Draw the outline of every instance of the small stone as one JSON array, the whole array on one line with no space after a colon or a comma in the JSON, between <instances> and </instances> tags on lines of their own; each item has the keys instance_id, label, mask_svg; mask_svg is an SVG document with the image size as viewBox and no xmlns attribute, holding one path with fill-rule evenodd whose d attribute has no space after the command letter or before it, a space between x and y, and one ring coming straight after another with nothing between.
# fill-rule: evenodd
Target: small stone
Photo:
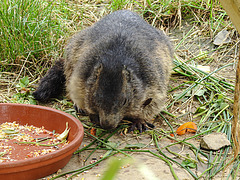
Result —
<instances>
[{"instance_id":1,"label":"small stone","mask_svg":"<svg viewBox=\"0 0 240 180\"><path fill-rule=\"evenodd\" d=\"M223 30L219 32L216 36L213 43L216 45L221 45L226 44L231 42L231 38L229 36L229 32L227 30Z\"/></svg>"},{"instance_id":2,"label":"small stone","mask_svg":"<svg viewBox=\"0 0 240 180\"><path fill-rule=\"evenodd\" d=\"M200 142L200 147L207 150L218 150L222 148L222 147L229 146L231 145L230 141L227 139L227 135L224 133L214 132L216 133L213 133L203 136Z\"/></svg>"}]
</instances>

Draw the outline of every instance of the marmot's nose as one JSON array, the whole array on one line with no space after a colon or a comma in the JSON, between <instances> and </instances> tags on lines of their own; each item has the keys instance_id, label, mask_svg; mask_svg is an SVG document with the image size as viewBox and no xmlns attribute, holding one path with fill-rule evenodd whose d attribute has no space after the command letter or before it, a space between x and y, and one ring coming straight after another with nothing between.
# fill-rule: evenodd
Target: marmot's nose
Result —
<instances>
[{"instance_id":1,"label":"marmot's nose","mask_svg":"<svg viewBox=\"0 0 240 180\"><path fill-rule=\"evenodd\" d=\"M104 111L100 111L99 114L100 126L105 129L112 129L116 128L119 123L122 119L121 118L120 113L107 113Z\"/></svg>"},{"instance_id":2,"label":"marmot's nose","mask_svg":"<svg viewBox=\"0 0 240 180\"><path fill-rule=\"evenodd\" d=\"M112 129L113 129L117 127L118 123L113 120L115 119L108 119L110 120L106 120L100 121L100 124L103 129L109 129L107 130Z\"/></svg>"}]
</instances>

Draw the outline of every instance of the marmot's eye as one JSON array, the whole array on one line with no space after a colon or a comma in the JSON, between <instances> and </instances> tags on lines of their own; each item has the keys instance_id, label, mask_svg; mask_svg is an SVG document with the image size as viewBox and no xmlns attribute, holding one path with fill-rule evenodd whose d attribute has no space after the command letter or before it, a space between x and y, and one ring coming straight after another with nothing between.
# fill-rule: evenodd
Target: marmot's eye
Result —
<instances>
[{"instance_id":1,"label":"marmot's eye","mask_svg":"<svg viewBox=\"0 0 240 180\"><path fill-rule=\"evenodd\" d=\"M142 106L143 106L143 108L150 104L152 100L152 98L147 99L145 102L144 102Z\"/></svg>"}]
</instances>

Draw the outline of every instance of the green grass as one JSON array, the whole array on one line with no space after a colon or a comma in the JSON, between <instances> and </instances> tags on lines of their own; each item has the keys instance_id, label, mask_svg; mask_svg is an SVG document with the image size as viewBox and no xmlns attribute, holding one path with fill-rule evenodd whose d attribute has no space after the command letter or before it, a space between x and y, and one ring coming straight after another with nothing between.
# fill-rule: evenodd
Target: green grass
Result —
<instances>
[{"instance_id":1,"label":"green grass","mask_svg":"<svg viewBox=\"0 0 240 180\"><path fill-rule=\"evenodd\" d=\"M0 17L1 21L0 26L0 40L1 72L12 71L19 71L23 67L28 68L28 72L24 74L40 72L45 69L47 65L51 64L54 60L62 56L64 47L67 39L73 31L80 30L82 26L76 26L82 19L83 10L81 6L73 6L73 4L65 1L27 0L4 0L0 2Z\"/></svg>"},{"instance_id":2,"label":"green grass","mask_svg":"<svg viewBox=\"0 0 240 180\"><path fill-rule=\"evenodd\" d=\"M12 64L17 64L21 65L21 61L23 57L31 57L31 59L40 59L47 54L53 53L60 47L56 45L59 39L65 32L59 30L64 29L61 23L57 20L52 19L53 13L53 4L49 2L49 3L38 0L22 0L10 1L6 0L0 2L0 7L2 7L0 13L1 21L1 25L0 29L2 29L0 42L2 47L0 56L1 56L4 63L1 67L5 69L2 70L8 70L10 68L4 65Z\"/></svg>"}]
</instances>

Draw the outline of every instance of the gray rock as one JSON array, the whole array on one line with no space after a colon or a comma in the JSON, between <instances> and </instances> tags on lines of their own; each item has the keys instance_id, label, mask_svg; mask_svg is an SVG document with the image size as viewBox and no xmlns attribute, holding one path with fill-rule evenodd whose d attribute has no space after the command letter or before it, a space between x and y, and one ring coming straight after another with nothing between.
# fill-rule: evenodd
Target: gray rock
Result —
<instances>
[{"instance_id":1,"label":"gray rock","mask_svg":"<svg viewBox=\"0 0 240 180\"><path fill-rule=\"evenodd\" d=\"M229 146L231 145L230 141L227 139L227 135L224 133L218 133L217 132L203 136L200 142L200 147L207 150L218 150L222 148L222 147Z\"/></svg>"},{"instance_id":2,"label":"gray rock","mask_svg":"<svg viewBox=\"0 0 240 180\"><path fill-rule=\"evenodd\" d=\"M216 45L221 45L226 44L231 42L231 38L229 36L229 32L227 30L223 30L219 32L216 36L213 43Z\"/></svg>"}]
</instances>

